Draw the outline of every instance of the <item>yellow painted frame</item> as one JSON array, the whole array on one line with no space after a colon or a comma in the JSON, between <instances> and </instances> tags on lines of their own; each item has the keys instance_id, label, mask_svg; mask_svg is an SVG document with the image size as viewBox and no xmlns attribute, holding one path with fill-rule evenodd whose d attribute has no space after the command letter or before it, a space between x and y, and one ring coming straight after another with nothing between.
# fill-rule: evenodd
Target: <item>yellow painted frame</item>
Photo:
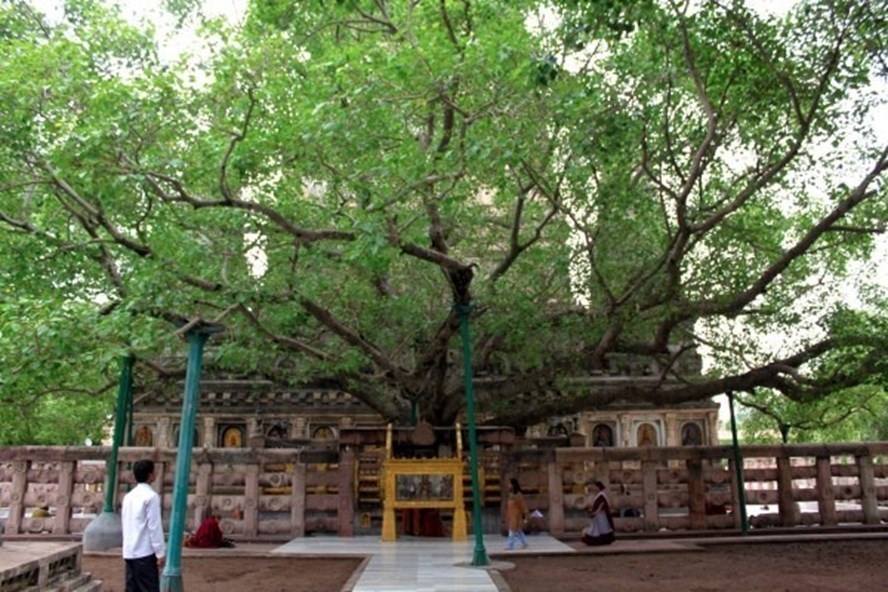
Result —
<instances>
[{"instance_id":1,"label":"yellow painted frame","mask_svg":"<svg viewBox=\"0 0 888 592\"><path fill-rule=\"evenodd\" d=\"M445 459L392 459L392 432L389 424L386 439L386 457L383 463L384 487L382 542L393 542L397 540L395 511L401 509L448 509L453 511L452 541L464 541L468 540L464 499L461 433L457 424L457 454L455 458ZM398 476L451 476L453 486L452 499L416 500L398 500L396 496L396 485Z\"/></svg>"}]
</instances>

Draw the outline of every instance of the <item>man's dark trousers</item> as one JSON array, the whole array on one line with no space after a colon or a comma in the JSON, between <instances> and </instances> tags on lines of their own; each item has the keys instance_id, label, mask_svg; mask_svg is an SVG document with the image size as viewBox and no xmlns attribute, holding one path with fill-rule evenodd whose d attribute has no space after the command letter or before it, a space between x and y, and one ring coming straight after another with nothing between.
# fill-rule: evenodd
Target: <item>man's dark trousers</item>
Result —
<instances>
[{"instance_id":1,"label":"man's dark trousers","mask_svg":"<svg viewBox=\"0 0 888 592\"><path fill-rule=\"evenodd\" d=\"M157 561L156 554L136 559L125 559L125 576L126 592L159 592L160 588Z\"/></svg>"}]
</instances>

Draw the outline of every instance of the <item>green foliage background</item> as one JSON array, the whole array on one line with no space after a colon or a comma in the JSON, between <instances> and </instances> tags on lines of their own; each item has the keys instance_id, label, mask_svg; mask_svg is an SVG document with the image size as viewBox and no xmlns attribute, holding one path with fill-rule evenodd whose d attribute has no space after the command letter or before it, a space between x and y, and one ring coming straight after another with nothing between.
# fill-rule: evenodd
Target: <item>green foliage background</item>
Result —
<instances>
[{"instance_id":1,"label":"green foliage background","mask_svg":"<svg viewBox=\"0 0 888 592\"><path fill-rule=\"evenodd\" d=\"M197 0L166 1L180 27L194 26L208 51L170 61L160 58L158 31L96 0L70 0L60 22L50 22L24 0L0 4L0 397L4 442L77 442L99 430L111 410L118 357L135 355L137 390L172 389L183 372L177 326L198 319L223 322L227 333L212 340L205 367L213 375L264 378L285 389L314 383L348 391L386 419L405 422L414 403L430 423L450 425L462 416L464 399L456 302L472 301L473 364L483 420L522 428L549 417L624 402L675 404L733 392L780 393L762 406L801 406L813 413L882 400L884 374L886 305L874 281L861 281L866 314L837 298L886 227L888 148L871 127L870 115L883 99L870 90L885 79L887 2L804 1L779 17L757 14L740 1L703 3L503 0L396 2L373 0L250 3L242 24L204 16ZM626 365L639 370L634 380L601 381ZM775 352L759 337L766 331L785 338L786 347ZM706 347L713 370L701 375L697 349Z\"/></svg>"}]
</instances>

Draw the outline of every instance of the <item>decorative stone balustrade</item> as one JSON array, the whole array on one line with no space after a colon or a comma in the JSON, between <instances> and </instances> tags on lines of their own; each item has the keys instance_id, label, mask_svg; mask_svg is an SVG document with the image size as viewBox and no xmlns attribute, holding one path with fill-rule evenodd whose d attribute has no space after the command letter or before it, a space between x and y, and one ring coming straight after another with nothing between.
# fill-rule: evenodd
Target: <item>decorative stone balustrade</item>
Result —
<instances>
[{"instance_id":1,"label":"decorative stone balustrade","mask_svg":"<svg viewBox=\"0 0 888 592\"><path fill-rule=\"evenodd\" d=\"M518 449L499 453L499 471L485 486L502 487L511 476L518 476L531 507L545 513L545 527L555 535L577 532L586 524L587 484L597 478L607 483L615 510L633 510L616 521L618 530L631 531L740 529L741 523L736 471L731 447L691 447ZM291 449L195 449L190 473L186 530L195 528L210 510L221 517L222 531L238 538L291 538L315 531L353 537L356 525L376 524L382 509L381 499L376 510L365 495L360 517L356 520L359 495L366 480L378 475L378 465L357 465L353 445L322 455ZM781 526L831 527L843 524L876 525L888 519L888 442L742 447L746 504L756 510L752 527ZM107 447L9 447L0 450L0 518L7 536L47 534L60 536L79 535L104 505ZM170 516L176 449L120 448L118 498L134 484L128 464L145 457L156 462L157 480L153 485L163 496L165 519ZM506 495L491 495L486 511L496 513ZM40 516L39 507L49 505L52 516Z\"/></svg>"},{"instance_id":2,"label":"decorative stone balustrade","mask_svg":"<svg viewBox=\"0 0 888 592\"><path fill-rule=\"evenodd\" d=\"M187 500L186 530L194 530L210 510L221 518L220 525L225 534L250 538L303 536L310 531L324 531L346 536L353 535L354 456L348 451L335 456L339 462L315 462L309 454L287 449L194 449ZM80 534L104 506L106 473L104 460L110 456L110 449L94 447L11 447L0 450L0 519L4 524L6 535L50 533L56 535ZM119 455L119 490L116 497L115 512L123 495L135 483L128 466L143 457L155 460L157 480L151 485L162 495L164 519L169 519L172 497L176 449L138 448L121 448ZM41 516L37 509L49 505L53 516Z\"/></svg>"},{"instance_id":3,"label":"decorative stone balustrade","mask_svg":"<svg viewBox=\"0 0 888 592\"><path fill-rule=\"evenodd\" d=\"M609 495L615 510L629 509L628 516L615 519L617 529L627 531L741 529L740 503L732 449L726 446L696 447L631 448L561 448L545 453L525 451L517 453L511 469L522 479L531 506L548 512L548 529L556 535L578 531L586 524L587 484L597 478L609 485ZM757 515L750 520L753 527L834 526L841 524L877 525L888 518L888 442L798 445L742 446L744 465L744 493L747 507L756 509Z\"/></svg>"}]
</instances>

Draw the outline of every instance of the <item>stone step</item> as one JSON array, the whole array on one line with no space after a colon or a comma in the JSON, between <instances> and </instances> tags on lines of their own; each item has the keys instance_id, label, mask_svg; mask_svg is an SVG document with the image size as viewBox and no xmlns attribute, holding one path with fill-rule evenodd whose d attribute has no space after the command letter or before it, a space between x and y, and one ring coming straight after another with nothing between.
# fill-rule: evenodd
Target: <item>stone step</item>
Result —
<instances>
[{"instance_id":1,"label":"stone step","mask_svg":"<svg viewBox=\"0 0 888 592\"><path fill-rule=\"evenodd\" d=\"M81 573L77 575L72 575L54 585L54 589L57 592L71 592L77 589L91 580L91 575L88 573Z\"/></svg>"},{"instance_id":2,"label":"stone step","mask_svg":"<svg viewBox=\"0 0 888 592\"><path fill-rule=\"evenodd\" d=\"M103 582L99 580L90 579L88 582L77 588L70 592L103 592Z\"/></svg>"},{"instance_id":3,"label":"stone step","mask_svg":"<svg viewBox=\"0 0 888 592\"><path fill-rule=\"evenodd\" d=\"M79 574L72 574L69 576L46 584L40 587L28 587L21 592L102 592L102 582L98 580L94 580L90 573L81 573Z\"/></svg>"}]
</instances>

